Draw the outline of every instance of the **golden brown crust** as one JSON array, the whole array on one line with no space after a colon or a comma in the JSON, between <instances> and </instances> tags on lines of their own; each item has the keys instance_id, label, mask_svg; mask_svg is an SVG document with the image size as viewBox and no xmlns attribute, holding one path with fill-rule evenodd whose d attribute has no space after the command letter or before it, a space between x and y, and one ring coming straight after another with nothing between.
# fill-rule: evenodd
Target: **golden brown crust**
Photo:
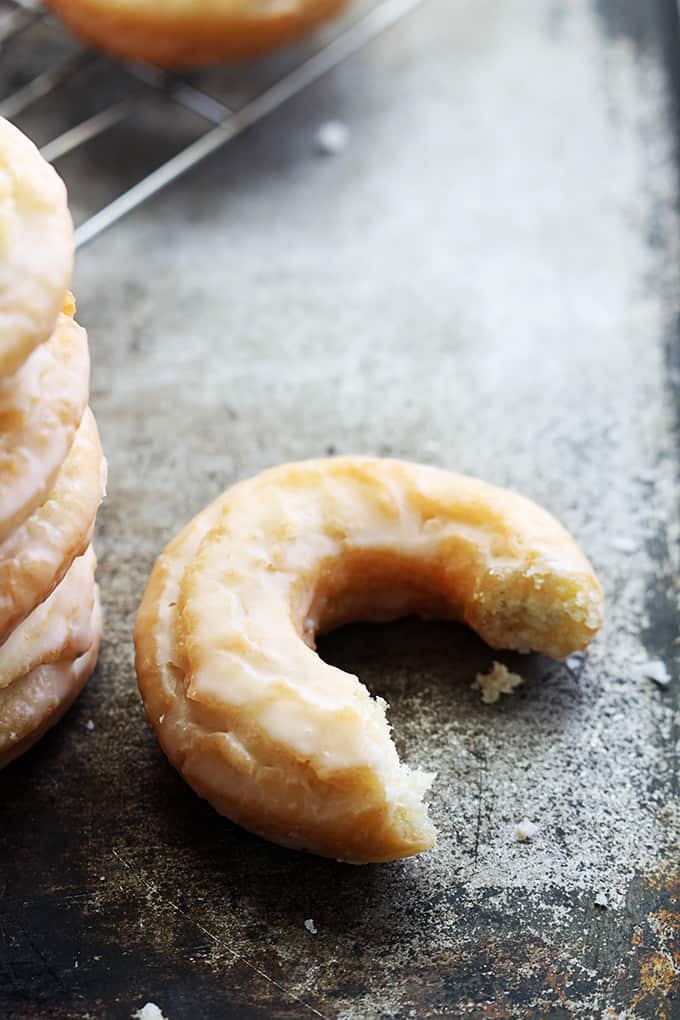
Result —
<instances>
[{"instance_id":1,"label":"golden brown crust","mask_svg":"<svg viewBox=\"0 0 680 1020\"><path fill-rule=\"evenodd\" d=\"M83 555L75 559L64 578L47 599L38 606L10 635L0 647L0 690L6 689L18 679L41 665L72 660L85 652L92 642L91 620L95 589L94 574L96 566L96 558L90 545Z\"/></svg>"},{"instance_id":2,"label":"golden brown crust","mask_svg":"<svg viewBox=\"0 0 680 1020\"><path fill-rule=\"evenodd\" d=\"M49 596L65 575L76 557L82 555L90 542L97 510L105 491L105 462L94 417L87 409L68 455L45 502L14 532L0 546L0 645L4 642L12 631L42 602Z\"/></svg>"},{"instance_id":3,"label":"golden brown crust","mask_svg":"<svg viewBox=\"0 0 680 1020\"><path fill-rule=\"evenodd\" d=\"M285 4L272 0L176 0L172 3L158 3L151 0L46 0L48 4L74 32L88 42L121 58L146 62L169 68L185 68L224 61L256 57L284 46L305 35L342 10L349 0L290 0Z\"/></svg>"},{"instance_id":4,"label":"golden brown crust","mask_svg":"<svg viewBox=\"0 0 680 1020\"><path fill-rule=\"evenodd\" d=\"M86 333L66 311L59 316L57 326L50 339L35 350L14 376L0 380L0 542L4 541L46 498L67 455L87 405L89 393L89 353ZM72 310L74 306L70 303L64 307Z\"/></svg>"},{"instance_id":5,"label":"golden brown crust","mask_svg":"<svg viewBox=\"0 0 680 1020\"><path fill-rule=\"evenodd\" d=\"M381 703L372 699L360 681L322 662L313 651L314 633L354 619L389 620L413 612L464 620L494 646L542 651L558 657L588 644L601 622L602 593L592 568L572 538L548 513L516 494L476 480L417 465L366 458L341 458L281 466L236 486L195 518L158 558L140 608L135 631L137 674L146 710L167 755L196 791L231 819L277 842L353 861L381 861L416 853L432 844L434 835L421 799L431 777L399 763Z\"/></svg>"},{"instance_id":6,"label":"golden brown crust","mask_svg":"<svg viewBox=\"0 0 680 1020\"><path fill-rule=\"evenodd\" d=\"M17 680L7 688L0 690L0 768L4 767L26 751L49 729L54 726L68 709L95 670L101 640L102 622L98 591L95 587L91 624L94 637L89 648L74 660L42 665Z\"/></svg>"},{"instance_id":7,"label":"golden brown crust","mask_svg":"<svg viewBox=\"0 0 680 1020\"><path fill-rule=\"evenodd\" d=\"M55 171L42 157L31 141L5 119L0 118L0 378L14 373L35 347L47 340L53 330L71 277L73 258L73 227L67 206L66 189Z\"/></svg>"}]
</instances>

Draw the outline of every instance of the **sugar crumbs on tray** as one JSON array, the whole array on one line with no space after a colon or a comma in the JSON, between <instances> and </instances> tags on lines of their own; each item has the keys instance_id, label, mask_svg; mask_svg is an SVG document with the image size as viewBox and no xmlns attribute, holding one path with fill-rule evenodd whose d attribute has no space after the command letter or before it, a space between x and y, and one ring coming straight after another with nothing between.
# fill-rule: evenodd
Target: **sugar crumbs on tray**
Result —
<instances>
[{"instance_id":1,"label":"sugar crumbs on tray","mask_svg":"<svg viewBox=\"0 0 680 1020\"><path fill-rule=\"evenodd\" d=\"M346 124L338 120L330 120L320 125L316 134L315 143L318 151L324 155L330 156L339 154L346 148L349 142L349 130Z\"/></svg>"},{"instance_id":2,"label":"sugar crumbs on tray","mask_svg":"<svg viewBox=\"0 0 680 1020\"><path fill-rule=\"evenodd\" d=\"M534 823L527 819L524 819L516 825L514 831L514 836L517 842L525 843L531 841L538 835L539 827Z\"/></svg>"},{"instance_id":3,"label":"sugar crumbs on tray","mask_svg":"<svg viewBox=\"0 0 680 1020\"><path fill-rule=\"evenodd\" d=\"M132 1020L168 1020L166 1018L158 1006L154 1003L148 1002L140 1009L133 1014L132 1015Z\"/></svg>"},{"instance_id":4,"label":"sugar crumbs on tray","mask_svg":"<svg viewBox=\"0 0 680 1020\"><path fill-rule=\"evenodd\" d=\"M641 672L644 677L651 680L661 687L666 687L670 685L671 679L670 675L663 661L659 660L653 660L641 667Z\"/></svg>"},{"instance_id":5,"label":"sugar crumbs on tray","mask_svg":"<svg viewBox=\"0 0 680 1020\"><path fill-rule=\"evenodd\" d=\"M508 670L506 666L494 660L492 668L487 674L478 673L470 688L481 691L482 701L486 704L492 704L498 701L501 694L509 694L517 687L525 682L525 678Z\"/></svg>"}]
</instances>

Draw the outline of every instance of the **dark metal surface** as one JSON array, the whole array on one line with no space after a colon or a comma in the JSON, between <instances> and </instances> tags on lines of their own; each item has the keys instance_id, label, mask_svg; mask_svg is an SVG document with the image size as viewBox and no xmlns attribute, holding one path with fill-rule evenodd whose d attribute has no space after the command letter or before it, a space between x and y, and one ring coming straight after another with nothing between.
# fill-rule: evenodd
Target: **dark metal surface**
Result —
<instances>
[{"instance_id":1,"label":"dark metal surface","mask_svg":"<svg viewBox=\"0 0 680 1020\"><path fill-rule=\"evenodd\" d=\"M110 463L110 492L98 526L99 576L106 607L106 638L97 674L66 719L27 756L0 774L0 1018L127 1018L150 1001L170 1020L284 1018L642 1018L680 1017L680 813L678 781L677 442L678 415L677 18L672 2L430 0L417 15L82 253L75 285L93 353L93 400ZM588 655L565 663L493 654L463 628L417 622L347 629L322 641L323 657L356 673L389 702L400 753L438 770L431 808L440 834L438 849L413 861L359 869L274 848L220 819L176 778L154 741L140 707L132 670L131 623L153 558L183 522L229 482L283 459L355 450L430 460L522 489L556 511L581 538L606 583L609 622ZM112 142L64 164L74 201L120 182ZM469 681L495 657L520 670L528 682L497 706L484 706ZM316 126L334 116L352 130L347 153L324 161L313 151ZM173 136L171 123L124 136L136 159ZM675 678L664 691L640 674L645 661L662 658ZM512 825L526 815L540 826L533 844L515 844Z\"/></svg>"}]
</instances>

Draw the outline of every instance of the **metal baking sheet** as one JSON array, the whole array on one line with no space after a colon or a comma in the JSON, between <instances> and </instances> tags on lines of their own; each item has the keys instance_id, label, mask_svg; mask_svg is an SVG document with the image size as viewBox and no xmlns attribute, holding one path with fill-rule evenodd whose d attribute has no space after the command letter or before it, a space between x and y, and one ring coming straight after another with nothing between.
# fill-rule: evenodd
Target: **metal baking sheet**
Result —
<instances>
[{"instance_id":1,"label":"metal baking sheet","mask_svg":"<svg viewBox=\"0 0 680 1020\"><path fill-rule=\"evenodd\" d=\"M673 1018L680 1016L680 815L678 781L678 163L678 25L674 2L619 0L428 0L420 9L80 252L75 284L81 319L91 333L93 402L110 463L110 487L96 536L107 633L97 674L66 719L29 754L0 775L0 1014L1 1018L127 1018L150 1001L170 1020L301 1018ZM536 657L497 656L462 628L422 622L346 628L321 642L322 656L357 673L390 704L397 745L408 761L437 770L431 804L440 842L431 853L390 866L355 868L279 849L234 828L194 796L166 763L145 721L135 686L131 639L134 614L155 555L185 521L228 484L275 462L335 452L368 452L428 461L515 487L551 508L579 538L601 574L608 600L606 625L588 654L558 664ZM191 117L165 116L145 116L59 162L79 216L124 187L145 161L190 140ZM470 681L496 657L524 674L526 683L496 705L484 706ZM191 80L221 101L273 73L268 63ZM348 125L349 145L332 157L318 153L316 130L331 118ZM59 100L53 95L17 121L47 140ZM513 827L525 817L539 826L535 840L518 844ZM664 689L646 675L660 659L673 679ZM68 103L89 103L94 93L84 86Z\"/></svg>"}]
</instances>

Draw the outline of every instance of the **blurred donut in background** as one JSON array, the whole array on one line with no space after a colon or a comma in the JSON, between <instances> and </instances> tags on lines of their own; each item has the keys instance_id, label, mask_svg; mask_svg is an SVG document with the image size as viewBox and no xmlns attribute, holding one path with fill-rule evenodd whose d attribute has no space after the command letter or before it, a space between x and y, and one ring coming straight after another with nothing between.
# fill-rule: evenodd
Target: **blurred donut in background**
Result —
<instances>
[{"instance_id":1,"label":"blurred donut in background","mask_svg":"<svg viewBox=\"0 0 680 1020\"><path fill-rule=\"evenodd\" d=\"M308 34L347 5L348 0L170 0L162 4L154 0L46 0L47 4L74 33L89 43L123 59L146 62L168 68L184 68L260 56L284 46Z\"/></svg>"}]
</instances>

